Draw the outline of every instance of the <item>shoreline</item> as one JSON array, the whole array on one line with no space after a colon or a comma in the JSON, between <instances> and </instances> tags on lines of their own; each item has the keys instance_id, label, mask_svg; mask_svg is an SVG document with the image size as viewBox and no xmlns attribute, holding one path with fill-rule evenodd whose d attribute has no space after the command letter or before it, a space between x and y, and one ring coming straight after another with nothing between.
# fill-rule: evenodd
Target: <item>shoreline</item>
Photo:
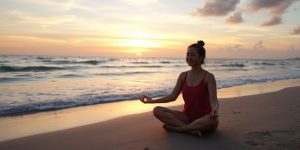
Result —
<instances>
[{"instance_id":1,"label":"shoreline","mask_svg":"<svg viewBox=\"0 0 300 150\"><path fill-rule=\"evenodd\" d=\"M29 136L69 129L82 126L89 125L114 119L129 115L138 114L151 111L153 107L159 105L167 107L176 106L180 106L183 104L183 100L180 94L176 102L169 103L165 104L153 104L151 105L147 104L143 104L137 100L125 101L101 104L71 108L53 111L41 112L30 114L15 116L10 116L0 117L0 141L4 141ZM272 82L266 83L250 84L231 87L218 90L218 96L220 101L226 100L235 97L241 97L249 95L256 95L278 91L284 89L284 88L300 86L300 79L293 79L291 80L283 80Z\"/></svg>"},{"instance_id":2,"label":"shoreline","mask_svg":"<svg viewBox=\"0 0 300 150\"><path fill-rule=\"evenodd\" d=\"M51 150L55 149L60 150L66 150L70 149L75 150L90 149L88 150L109 149L122 150L141 149L162 150L160 149L171 150L175 150L190 149L188 150L209 149L215 150L224 149L272 149L276 150L287 149L295 150L300 148L300 115L300 108L299 94L300 86L282 89L284 90L268 93L241 97L229 98L225 100L220 100L220 104L219 117L220 123L216 132L200 137L193 136L174 132L168 132L162 128L162 123L156 119L151 112L147 112L119 117L111 120L64 130L47 133L1 142L0 143L0 149L11 150L15 150L19 149L28 150L38 149ZM175 106L171 109L180 109L182 106Z\"/></svg>"}]
</instances>

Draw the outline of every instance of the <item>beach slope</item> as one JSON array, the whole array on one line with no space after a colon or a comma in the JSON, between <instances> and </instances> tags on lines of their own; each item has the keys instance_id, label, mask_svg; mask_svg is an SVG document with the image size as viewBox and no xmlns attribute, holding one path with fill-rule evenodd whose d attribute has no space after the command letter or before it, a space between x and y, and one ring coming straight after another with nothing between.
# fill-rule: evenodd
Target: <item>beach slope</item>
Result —
<instances>
[{"instance_id":1,"label":"beach slope","mask_svg":"<svg viewBox=\"0 0 300 150\"><path fill-rule=\"evenodd\" d=\"M135 149L139 150L143 149L154 150L176 150L187 149L191 150L202 149L300 149L300 87L293 87L287 88L277 92L242 97L221 99L220 102L220 124L217 132L205 136L201 138L188 135L171 132L166 132L162 127L161 123L153 117L151 112L126 116L107 121L60 131L42 134L6 141L0 143L0 149L11 150L18 149L27 150L33 150L37 149L50 150L54 149L59 150L76 150L87 149L91 150L108 149L126 149L131 150ZM183 106L177 106L173 109L181 109Z\"/></svg>"}]
</instances>

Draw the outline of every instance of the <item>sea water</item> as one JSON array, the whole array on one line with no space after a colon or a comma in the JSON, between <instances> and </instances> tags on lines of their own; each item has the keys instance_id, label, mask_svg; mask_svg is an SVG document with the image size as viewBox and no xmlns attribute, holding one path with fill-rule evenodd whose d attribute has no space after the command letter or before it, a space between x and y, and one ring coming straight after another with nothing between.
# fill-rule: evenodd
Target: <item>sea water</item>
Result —
<instances>
[{"instance_id":1,"label":"sea water","mask_svg":"<svg viewBox=\"0 0 300 150\"><path fill-rule=\"evenodd\" d=\"M184 58L115 58L93 57L68 57L46 56L0 56L0 116L19 114L72 107L127 100L135 100L142 95L147 95L151 97L165 96L171 93L176 83L179 74L190 69L186 63ZM207 59L203 68L214 74L217 81L217 87L222 88L246 84L269 82L278 80L295 79L300 78L300 60L264 60L242 59Z\"/></svg>"}]
</instances>

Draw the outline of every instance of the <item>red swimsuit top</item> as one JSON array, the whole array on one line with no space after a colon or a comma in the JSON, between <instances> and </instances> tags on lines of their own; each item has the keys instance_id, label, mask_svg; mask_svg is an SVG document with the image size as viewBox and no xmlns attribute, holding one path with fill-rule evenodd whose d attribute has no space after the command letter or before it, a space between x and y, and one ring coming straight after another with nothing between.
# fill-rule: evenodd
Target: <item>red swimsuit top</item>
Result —
<instances>
[{"instance_id":1,"label":"red swimsuit top","mask_svg":"<svg viewBox=\"0 0 300 150\"><path fill-rule=\"evenodd\" d=\"M183 112L186 114L190 121L194 121L195 120L211 113L212 109L209 98L209 93L207 84L205 84L204 80L207 74L206 70L203 77L203 79L195 86L188 86L187 83L187 73L186 71L182 86L182 95L185 103Z\"/></svg>"}]
</instances>

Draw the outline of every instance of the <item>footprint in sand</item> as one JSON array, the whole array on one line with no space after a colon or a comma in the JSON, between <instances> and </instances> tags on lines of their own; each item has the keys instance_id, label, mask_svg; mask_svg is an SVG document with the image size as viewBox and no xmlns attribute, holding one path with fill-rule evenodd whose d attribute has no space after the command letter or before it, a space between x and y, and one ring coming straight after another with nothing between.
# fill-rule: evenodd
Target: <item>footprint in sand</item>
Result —
<instances>
[{"instance_id":1,"label":"footprint in sand","mask_svg":"<svg viewBox=\"0 0 300 150\"><path fill-rule=\"evenodd\" d=\"M272 136L271 132L267 130L268 131L262 131L248 132L247 134L251 136Z\"/></svg>"},{"instance_id":2,"label":"footprint in sand","mask_svg":"<svg viewBox=\"0 0 300 150\"><path fill-rule=\"evenodd\" d=\"M275 143L279 141L281 141L284 137L288 138L285 136L290 136L296 132L292 130L273 130L271 131L267 130L265 131L259 131L249 132L245 133L248 135L247 141L244 142L247 144L253 146L263 146L267 144L265 143L269 143L271 142L275 144L279 144L280 146L280 143ZM294 140L289 141L292 142L294 142ZM282 135L283 134L285 135Z\"/></svg>"},{"instance_id":3,"label":"footprint in sand","mask_svg":"<svg viewBox=\"0 0 300 150\"><path fill-rule=\"evenodd\" d=\"M271 132L267 130L268 131L261 131L247 132L248 137L249 135L248 139L250 139L244 142L247 144L253 146L262 146L266 145L267 141L268 143L269 137L273 137L272 136Z\"/></svg>"},{"instance_id":4,"label":"footprint in sand","mask_svg":"<svg viewBox=\"0 0 300 150\"><path fill-rule=\"evenodd\" d=\"M275 133L288 134L292 134L296 132L292 130L272 130L272 133L277 134Z\"/></svg>"},{"instance_id":5,"label":"footprint in sand","mask_svg":"<svg viewBox=\"0 0 300 150\"><path fill-rule=\"evenodd\" d=\"M232 111L233 114L240 114L242 112L238 111Z\"/></svg>"},{"instance_id":6,"label":"footprint in sand","mask_svg":"<svg viewBox=\"0 0 300 150\"><path fill-rule=\"evenodd\" d=\"M245 142L247 144L252 146L265 145L265 143L260 141L249 140Z\"/></svg>"}]
</instances>

